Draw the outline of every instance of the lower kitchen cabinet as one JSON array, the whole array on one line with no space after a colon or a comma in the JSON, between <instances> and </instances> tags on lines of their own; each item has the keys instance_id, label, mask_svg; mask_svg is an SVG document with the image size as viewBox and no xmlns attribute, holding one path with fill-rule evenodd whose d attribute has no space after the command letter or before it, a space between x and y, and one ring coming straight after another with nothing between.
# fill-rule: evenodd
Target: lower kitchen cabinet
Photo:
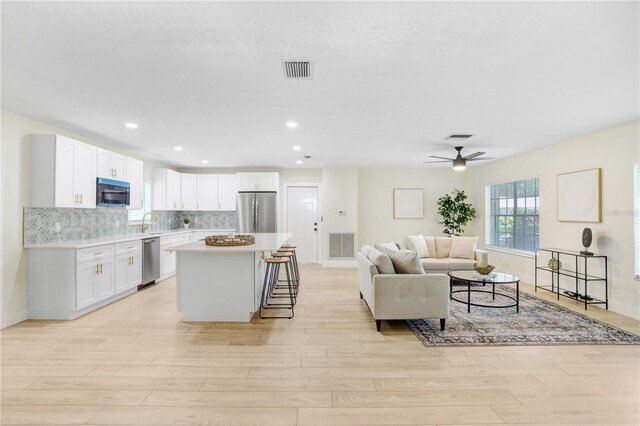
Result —
<instances>
[{"instance_id":1,"label":"lower kitchen cabinet","mask_svg":"<svg viewBox=\"0 0 640 426\"><path fill-rule=\"evenodd\" d=\"M115 292L116 294L136 287L142 283L142 250L140 241L135 242L116 244L115 271Z\"/></svg>"}]
</instances>

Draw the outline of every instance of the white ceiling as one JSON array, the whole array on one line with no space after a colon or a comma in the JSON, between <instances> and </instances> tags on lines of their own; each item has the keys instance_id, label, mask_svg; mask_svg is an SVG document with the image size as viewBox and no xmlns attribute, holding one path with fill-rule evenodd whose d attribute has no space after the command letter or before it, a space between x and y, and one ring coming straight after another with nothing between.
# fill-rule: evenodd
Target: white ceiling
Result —
<instances>
[{"instance_id":1,"label":"white ceiling","mask_svg":"<svg viewBox=\"0 0 640 426\"><path fill-rule=\"evenodd\" d=\"M639 2L371 2L254 3L170 2L2 2L1 107L181 167L199 167L202 159L209 159L208 167L292 166L303 154L314 157L301 167L329 165L418 166L431 154L450 156L454 143L442 139L452 132L468 132L476 135L466 143L466 154L479 150L500 158L639 118ZM309 81L285 81L280 59L313 59L316 79ZM301 125L293 131L284 126L289 119ZM138 122L139 130L125 129L125 122ZM293 144L304 147L300 154L291 150ZM173 152L174 145L184 146L183 153Z\"/></svg>"}]
</instances>

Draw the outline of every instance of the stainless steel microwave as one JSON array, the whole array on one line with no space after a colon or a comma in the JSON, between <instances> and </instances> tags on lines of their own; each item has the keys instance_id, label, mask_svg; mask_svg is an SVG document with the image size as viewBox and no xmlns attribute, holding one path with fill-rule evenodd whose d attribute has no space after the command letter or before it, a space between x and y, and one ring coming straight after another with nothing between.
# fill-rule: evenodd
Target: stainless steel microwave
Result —
<instances>
[{"instance_id":1,"label":"stainless steel microwave","mask_svg":"<svg viewBox=\"0 0 640 426\"><path fill-rule=\"evenodd\" d=\"M97 178L96 204L100 206L123 207L130 206L130 184L131 183L112 179L102 178Z\"/></svg>"}]
</instances>

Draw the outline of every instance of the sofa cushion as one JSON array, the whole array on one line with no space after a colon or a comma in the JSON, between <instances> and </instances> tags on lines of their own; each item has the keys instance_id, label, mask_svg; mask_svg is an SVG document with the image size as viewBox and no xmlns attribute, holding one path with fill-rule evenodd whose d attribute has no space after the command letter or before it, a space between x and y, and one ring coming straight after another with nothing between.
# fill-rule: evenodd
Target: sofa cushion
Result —
<instances>
[{"instance_id":1,"label":"sofa cushion","mask_svg":"<svg viewBox=\"0 0 640 426\"><path fill-rule=\"evenodd\" d=\"M435 237L436 253L436 257L439 259L446 258L450 257L449 256L451 245L451 237Z\"/></svg>"},{"instance_id":2,"label":"sofa cushion","mask_svg":"<svg viewBox=\"0 0 640 426\"><path fill-rule=\"evenodd\" d=\"M409 250L402 250L392 254L391 260L395 269L397 273L402 274L423 274L425 273L417 253Z\"/></svg>"},{"instance_id":3,"label":"sofa cushion","mask_svg":"<svg viewBox=\"0 0 640 426\"><path fill-rule=\"evenodd\" d=\"M374 264L378 270L379 274L395 274L396 272L393 264L389 256L379 251L372 247L367 257Z\"/></svg>"},{"instance_id":4,"label":"sofa cushion","mask_svg":"<svg viewBox=\"0 0 640 426\"><path fill-rule=\"evenodd\" d=\"M475 264L475 260L464 259L454 258L449 258L448 261L449 270L453 271L458 270L473 270L473 265Z\"/></svg>"},{"instance_id":5,"label":"sofa cushion","mask_svg":"<svg viewBox=\"0 0 640 426\"><path fill-rule=\"evenodd\" d=\"M376 249L381 252L390 256L394 253L399 251L399 250L397 246L394 242L391 242L387 243L375 244L375 249Z\"/></svg>"},{"instance_id":6,"label":"sofa cushion","mask_svg":"<svg viewBox=\"0 0 640 426\"><path fill-rule=\"evenodd\" d=\"M424 236L421 234L413 236L405 235L403 242L405 247L409 250L417 253L419 258L424 258L429 257L429 253Z\"/></svg>"},{"instance_id":7,"label":"sofa cushion","mask_svg":"<svg viewBox=\"0 0 640 426\"><path fill-rule=\"evenodd\" d=\"M435 238L432 236L425 236L424 238L428 249L429 255L428 257L433 258L437 258L436 253L437 253L436 248Z\"/></svg>"},{"instance_id":8,"label":"sofa cushion","mask_svg":"<svg viewBox=\"0 0 640 426\"><path fill-rule=\"evenodd\" d=\"M451 247L449 255L449 258L471 259L475 259L475 254L474 252L476 248L478 237L473 237L451 236Z\"/></svg>"},{"instance_id":9,"label":"sofa cushion","mask_svg":"<svg viewBox=\"0 0 640 426\"><path fill-rule=\"evenodd\" d=\"M435 270L442 271L449 271L449 259L421 258L420 261L422 266L425 271L431 271Z\"/></svg>"}]
</instances>

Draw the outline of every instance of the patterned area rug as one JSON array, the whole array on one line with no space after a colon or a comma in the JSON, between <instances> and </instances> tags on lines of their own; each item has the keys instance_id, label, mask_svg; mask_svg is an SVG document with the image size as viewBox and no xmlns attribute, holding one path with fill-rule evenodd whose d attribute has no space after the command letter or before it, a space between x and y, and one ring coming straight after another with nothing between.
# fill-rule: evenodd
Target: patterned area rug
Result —
<instances>
[{"instance_id":1,"label":"patterned area rug","mask_svg":"<svg viewBox=\"0 0 640 426\"><path fill-rule=\"evenodd\" d=\"M465 345L469 346L500 345L605 344L640 344L640 336L630 333L520 291L520 312L516 313L515 308L498 309L471 306L471 313L467 313L467 305L454 301L450 302L450 317L447 321L445 331L440 331L439 319L422 319L405 321L409 327L426 346L450 346ZM472 293L472 303L490 304L495 303L507 303L506 299L496 297L496 301L492 303L490 294ZM511 286L496 286L496 290L514 296L516 290ZM466 296L459 293L455 296L465 301ZM454 290L463 288L454 285Z\"/></svg>"}]
</instances>

